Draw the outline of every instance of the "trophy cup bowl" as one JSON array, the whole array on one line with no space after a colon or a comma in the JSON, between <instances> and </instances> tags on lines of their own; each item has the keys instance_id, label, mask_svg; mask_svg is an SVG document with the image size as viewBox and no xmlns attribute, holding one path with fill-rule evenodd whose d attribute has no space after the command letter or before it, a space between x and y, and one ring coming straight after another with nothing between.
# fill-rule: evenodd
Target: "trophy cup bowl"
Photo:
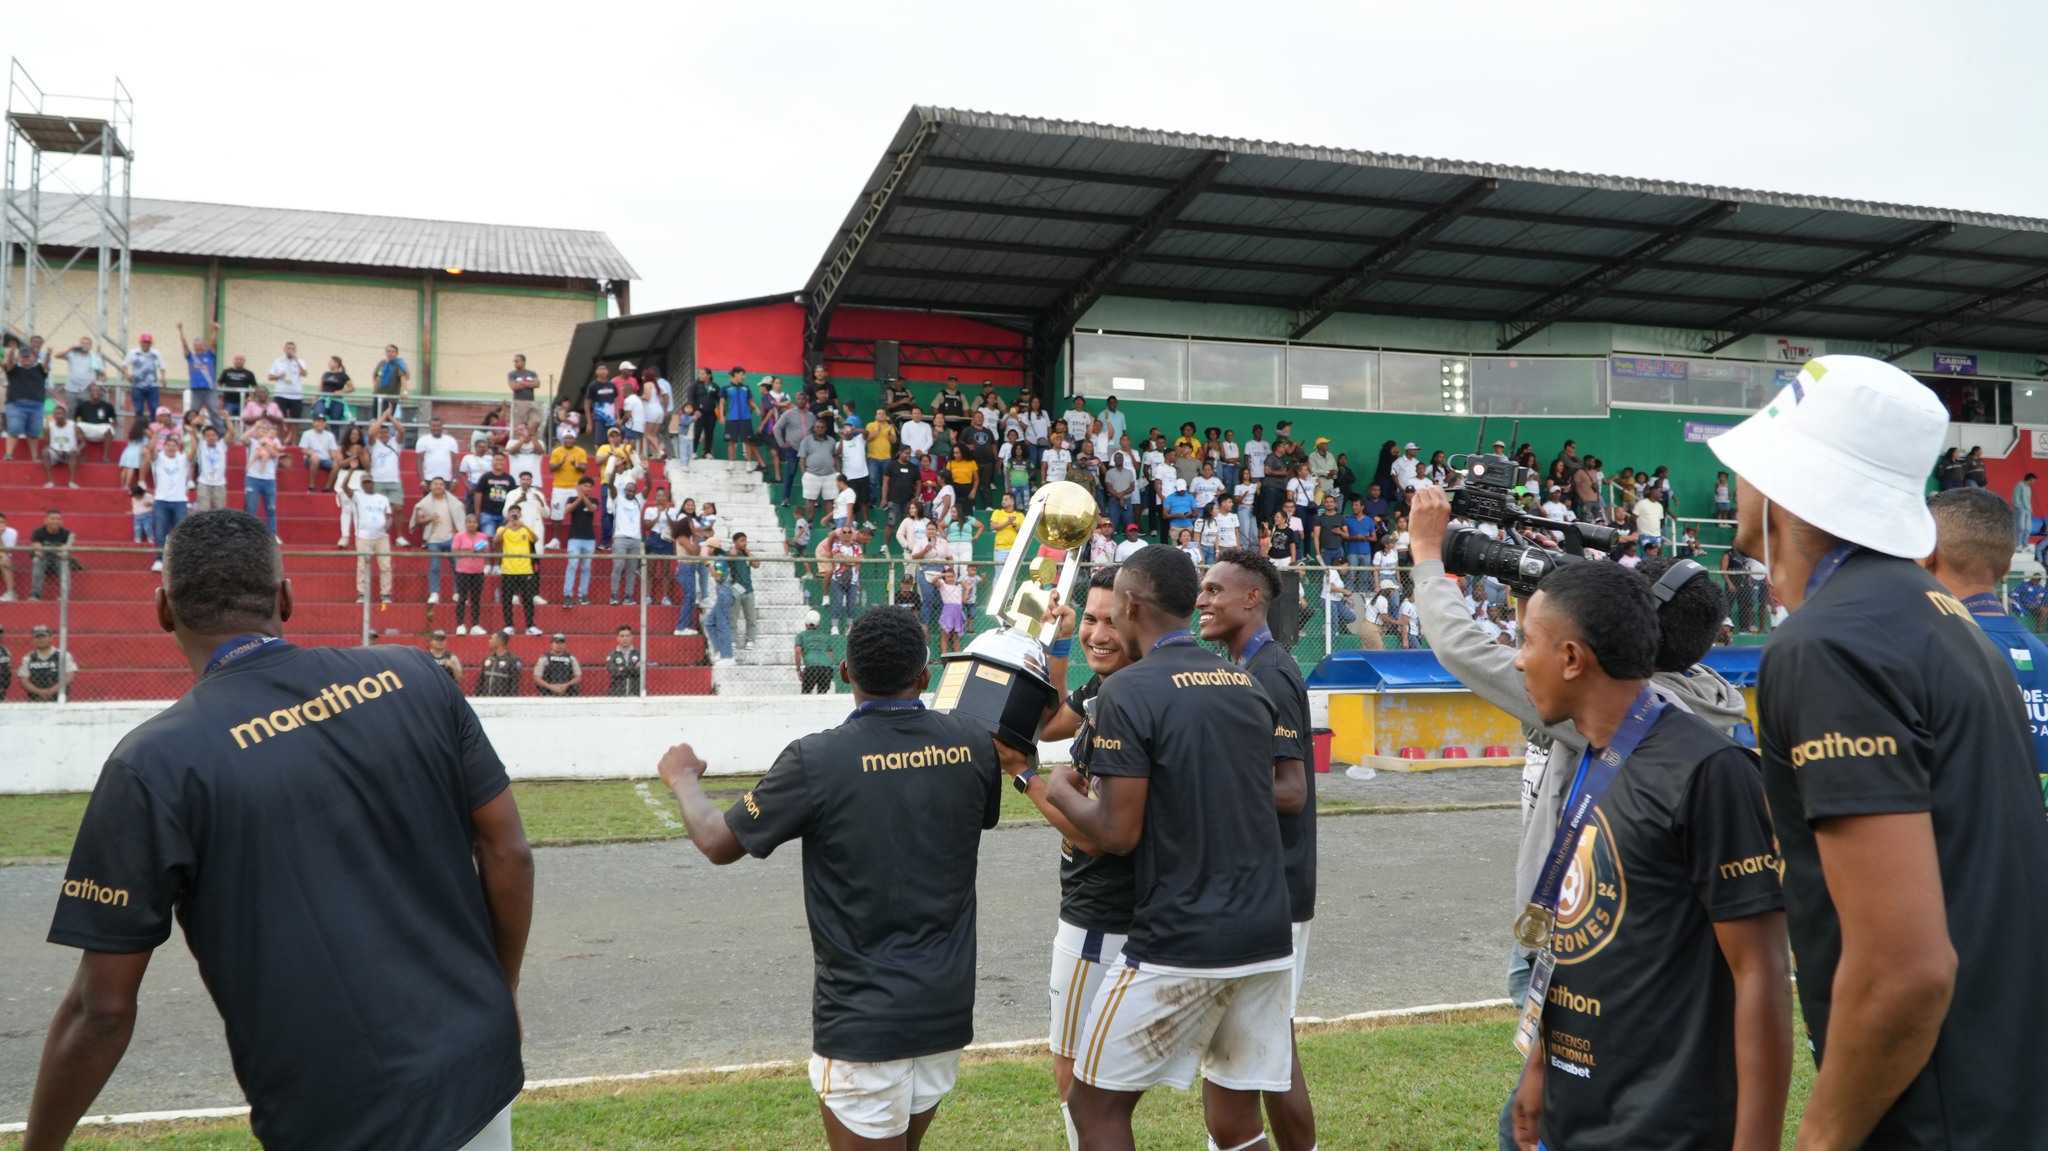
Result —
<instances>
[{"instance_id":1,"label":"trophy cup bowl","mask_svg":"<svg viewBox=\"0 0 2048 1151\"><path fill-rule=\"evenodd\" d=\"M991 613L1002 626L976 637L962 652L946 655L934 707L977 720L1006 742L1025 751L1034 751L1046 709L1059 699L1062 689L1050 681L1046 646L1056 625L1045 618L1055 593L1064 601L1080 565L1081 551L1094 531L1099 506L1091 493L1075 483L1060 481L1042 486L1028 503L1016 546L989 590ZM1026 556L1039 548L1064 553L1057 559L1049 555Z\"/></svg>"}]
</instances>

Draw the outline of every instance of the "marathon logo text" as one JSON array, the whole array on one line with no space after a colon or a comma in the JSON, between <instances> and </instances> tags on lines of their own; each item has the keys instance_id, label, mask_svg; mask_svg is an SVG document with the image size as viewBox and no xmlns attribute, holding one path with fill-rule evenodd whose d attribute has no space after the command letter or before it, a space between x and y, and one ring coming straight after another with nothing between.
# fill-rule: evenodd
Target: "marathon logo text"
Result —
<instances>
[{"instance_id":1,"label":"marathon logo text","mask_svg":"<svg viewBox=\"0 0 2048 1151\"><path fill-rule=\"evenodd\" d=\"M1898 746L1895 738L1888 736L1850 736L1837 732L1791 745L1790 756L1794 767L1798 768L1820 760L1854 757L1865 758L1898 755Z\"/></svg>"},{"instance_id":2,"label":"marathon logo text","mask_svg":"<svg viewBox=\"0 0 2048 1151\"><path fill-rule=\"evenodd\" d=\"M247 749L270 738L296 730L309 724L329 720L354 707L380 698L387 692L402 690L404 686L396 671L386 670L373 677L367 675L354 684L331 684L312 699L259 716L232 727L230 731L240 749Z\"/></svg>"},{"instance_id":3,"label":"marathon logo text","mask_svg":"<svg viewBox=\"0 0 2048 1151\"><path fill-rule=\"evenodd\" d=\"M91 903L126 907L130 901L130 894L128 890L105 887L90 879L66 879L62 885L63 897L76 898Z\"/></svg>"},{"instance_id":4,"label":"marathon logo text","mask_svg":"<svg viewBox=\"0 0 2048 1151\"><path fill-rule=\"evenodd\" d=\"M971 761L974 753L971 747L964 745L944 747L930 745L913 751L862 755L861 768L863 772L902 770L963 763Z\"/></svg>"},{"instance_id":5,"label":"marathon logo text","mask_svg":"<svg viewBox=\"0 0 2048 1151\"><path fill-rule=\"evenodd\" d=\"M1175 688L1218 686L1252 686L1254 682L1246 673L1232 669L1220 669L1212 671L1176 673L1170 679Z\"/></svg>"}]
</instances>

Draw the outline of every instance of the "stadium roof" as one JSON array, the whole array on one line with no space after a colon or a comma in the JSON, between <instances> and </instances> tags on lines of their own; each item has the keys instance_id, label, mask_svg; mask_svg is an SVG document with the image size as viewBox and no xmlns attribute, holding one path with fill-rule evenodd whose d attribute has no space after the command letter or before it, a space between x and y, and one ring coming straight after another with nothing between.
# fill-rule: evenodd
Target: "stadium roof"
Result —
<instances>
[{"instance_id":1,"label":"stadium roof","mask_svg":"<svg viewBox=\"0 0 2048 1151\"><path fill-rule=\"evenodd\" d=\"M1039 328L1041 349L1056 345L1094 302L1107 294L1289 308L1295 339L1340 311L1497 322L1504 349L1559 321L1655 325L1699 330L1704 352L1760 331L1878 342L1893 357L1940 341L2030 352L2048 351L2048 220L1177 133L918 106L906 118L808 283L810 346L819 348L832 310L842 304L975 311L1027 318Z\"/></svg>"},{"instance_id":2,"label":"stadium roof","mask_svg":"<svg viewBox=\"0 0 2048 1151\"><path fill-rule=\"evenodd\" d=\"M416 270L460 269L475 273L617 281L637 278L631 266L603 232L443 221L317 211L136 198L131 200L131 249L134 253ZM60 203L70 196L46 193L45 223L41 244L54 247L92 247L98 243L99 223L96 213Z\"/></svg>"}]
</instances>

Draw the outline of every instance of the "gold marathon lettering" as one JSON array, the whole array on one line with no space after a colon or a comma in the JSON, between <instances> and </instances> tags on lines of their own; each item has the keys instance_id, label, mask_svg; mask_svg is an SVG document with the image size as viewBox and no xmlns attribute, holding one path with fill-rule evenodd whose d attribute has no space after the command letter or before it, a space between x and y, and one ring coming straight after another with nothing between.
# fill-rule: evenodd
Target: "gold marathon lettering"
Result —
<instances>
[{"instance_id":1,"label":"gold marathon lettering","mask_svg":"<svg viewBox=\"0 0 2048 1151\"><path fill-rule=\"evenodd\" d=\"M1766 853L1731 862L1720 864L1718 870L1723 879L1733 879L1767 872L1779 875L1782 881L1782 863L1774 854Z\"/></svg>"},{"instance_id":2,"label":"gold marathon lettering","mask_svg":"<svg viewBox=\"0 0 2048 1151\"><path fill-rule=\"evenodd\" d=\"M1940 613L1974 623L1968 610L1962 602L1952 595L1936 591L1926 591L1926 595Z\"/></svg>"},{"instance_id":3,"label":"gold marathon lettering","mask_svg":"<svg viewBox=\"0 0 2048 1151\"><path fill-rule=\"evenodd\" d=\"M299 704L254 717L229 729L239 748L244 749L316 722L324 722L354 707L379 698L387 691L401 691L404 685L395 671L386 670L373 677L367 675L354 684L331 684L315 697Z\"/></svg>"},{"instance_id":4,"label":"gold marathon lettering","mask_svg":"<svg viewBox=\"0 0 2048 1151\"><path fill-rule=\"evenodd\" d=\"M1277 738L1298 739L1299 735L1298 730L1282 726L1276 726L1274 733Z\"/></svg>"},{"instance_id":5,"label":"gold marathon lettering","mask_svg":"<svg viewBox=\"0 0 2048 1151\"><path fill-rule=\"evenodd\" d=\"M87 902L115 906L128 906L131 894L126 890L106 887L90 879L66 879L62 885L62 893L64 897L77 898Z\"/></svg>"},{"instance_id":6,"label":"gold marathon lettering","mask_svg":"<svg viewBox=\"0 0 2048 1151\"><path fill-rule=\"evenodd\" d=\"M755 799L754 792L750 790L742 794L742 802L752 818L759 819L762 813Z\"/></svg>"},{"instance_id":7,"label":"gold marathon lettering","mask_svg":"<svg viewBox=\"0 0 2048 1151\"><path fill-rule=\"evenodd\" d=\"M1212 671L1184 672L1174 674L1170 679L1175 688L1218 686L1252 686L1254 682L1245 672L1229 669L1219 669Z\"/></svg>"},{"instance_id":8,"label":"gold marathon lettering","mask_svg":"<svg viewBox=\"0 0 2048 1151\"><path fill-rule=\"evenodd\" d=\"M895 752L883 754L869 754L861 756L861 770L867 772L913 769L968 762L973 758L973 749L967 745L946 746L928 745L927 747L907 752Z\"/></svg>"},{"instance_id":9,"label":"gold marathon lettering","mask_svg":"<svg viewBox=\"0 0 2048 1151\"><path fill-rule=\"evenodd\" d=\"M1596 998L1575 994L1566 986L1559 984L1552 984L1548 994L1548 1002L1552 1005L1581 1014L1597 1017L1601 1016L1601 1001Z\"/></svg>"},{"instance_id":10,"label":"gold marathon lettering","mask_svg":"<svg viewBox=\"0 0 2048 1151\"><path fill-rule=\"evenodd\" d=\"M1792 765L1797 768L1818 760L1850 757L1867 758L1898 755L1898 746L1895 738L1889 736L1857 737L1835 732L1791 746Z\"/></svg>"}]
</instances>

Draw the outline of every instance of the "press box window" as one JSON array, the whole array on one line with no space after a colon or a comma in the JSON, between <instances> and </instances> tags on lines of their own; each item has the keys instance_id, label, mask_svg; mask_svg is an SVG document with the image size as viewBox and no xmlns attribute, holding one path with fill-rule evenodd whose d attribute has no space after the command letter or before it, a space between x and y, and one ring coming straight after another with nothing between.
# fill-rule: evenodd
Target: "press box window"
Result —
<instances>
[{"instance_id":1,"label":"press box window","mask_svg":"<svg viewBox=\"0 0 2048 1151\"><path fill-rule=\"evenodd\" d=\"M1188 348L1187 341L1136 337L1076 334L1073 338L1072 393L1092 397L1116 396L1124 400L1177 401L1186 399Z\"/></svg>"}]
</instances>

